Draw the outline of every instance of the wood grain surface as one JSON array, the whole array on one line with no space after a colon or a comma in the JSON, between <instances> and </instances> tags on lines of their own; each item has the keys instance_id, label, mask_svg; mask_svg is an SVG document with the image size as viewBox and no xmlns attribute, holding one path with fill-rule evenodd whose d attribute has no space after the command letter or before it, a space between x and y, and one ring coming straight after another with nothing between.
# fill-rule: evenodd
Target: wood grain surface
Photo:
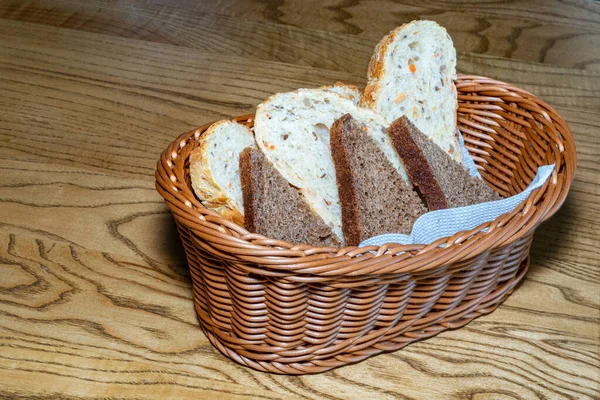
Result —
<instances>
[{"instance_id":1,"label":"wood grain surface","mask_svg":"<svg viewBox=\"0 0 600 400\"><path fill-rule=\"evenodd\" d=\"M266 1L230 0L198 2L183 0L122 1L0 1L0 399L157 399L174 398L341 399L600 399L600 167L600 3L591 1L405 1ZM378 38L397 25L416 18L434 19L448 28L459 52L459 70L505 80L535 93L558 110L572 129L578 150L578 170L569 197L558 214L538 229L532 251L532 264L524 282L498 310L458 330L449 331L401 350L318 375L291 377L260 373L234 363L214 349L199 329L192 302L191 280L171 215L154 188L154 167L160 153L178 134L217 119L249 113L271 93L343 81L364 87L366 67Z\"/></svg>"}]
</instances>

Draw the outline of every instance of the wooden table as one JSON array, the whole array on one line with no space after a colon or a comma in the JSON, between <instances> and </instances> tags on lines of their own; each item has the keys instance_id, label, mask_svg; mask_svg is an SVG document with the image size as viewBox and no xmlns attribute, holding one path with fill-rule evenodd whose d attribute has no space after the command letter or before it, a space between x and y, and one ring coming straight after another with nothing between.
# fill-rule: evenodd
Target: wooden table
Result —
<instances>
[{"instance_id":1,"label":"wooden table","mask_svg":"<svg viewBox=\"0 0 600 400\"><path fill-rule=\"evenodd\" d=\"M600 264L598 215L600 211L600 3L589 1L438 2L346 1L217 1L167 0L129 1L0 1L0 398L78 399L137 398L280 398L527 399L598 398L600 394ZM311 376L291 377L259 373L228 360L211 346L200 330L193 308L190 278L170 213L154 187L154 167L160 153L178 134L210 121L253 112L258 104L272 93L342 81L364 86L367 64L377 41L393 27L416 18L435 20L448 28L458 50L459 71L503 79L535 93L559 110L571 127L577 144L579 165L570 195L557 215L538 229L532 252L532 265L524 282L498 310L462 328L358 364Z\"/></svg>"}]
</instances>

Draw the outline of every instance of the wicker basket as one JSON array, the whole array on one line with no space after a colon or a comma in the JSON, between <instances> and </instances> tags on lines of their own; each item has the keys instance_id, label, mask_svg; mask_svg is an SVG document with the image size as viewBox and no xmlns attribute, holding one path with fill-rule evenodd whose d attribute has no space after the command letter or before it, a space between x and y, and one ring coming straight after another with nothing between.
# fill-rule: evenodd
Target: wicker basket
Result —
<instances>
[{"instance_id":1,"label":"wicker basket","mask_svg":"<svg viewBox=\"0 0 600 400\"><path fill-rule=\"evenodd\" d=\"M555 163L557 167L548 182L513 211L470 231L464 231L427 245L386 245L379 247L316 248L306 245L296 245L253 234L202 206L191 191L188 155L197 146L199 137L210 124L180 136L163 152L156 171L157 188L174 215L185 249L192 277L196 310L204 333L222 353L240 363L259 370L287 374L302 374L319 372L362 360L378 353L397 350L416 340L430 337L448 329L461 327L480 315L490 313L508 296L523 277L529 264L529 252L535 228L556 212L563 202L572 182L576 166L576 154L573 139L565 122L553 108L526 91L489 78L461 75L456 84L459 98L458 123L468 148L486 181L504 196L514 195L527 187L540 165ZM235 119L251 127L252 115Z\"/></svg>"}]
</instances>

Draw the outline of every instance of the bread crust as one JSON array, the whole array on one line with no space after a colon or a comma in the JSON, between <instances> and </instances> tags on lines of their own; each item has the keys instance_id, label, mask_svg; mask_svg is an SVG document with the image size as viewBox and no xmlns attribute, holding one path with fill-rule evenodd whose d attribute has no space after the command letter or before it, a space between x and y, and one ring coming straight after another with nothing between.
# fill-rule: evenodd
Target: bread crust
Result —
<instances>
[{"instance_id":1,"label":"bread crust","mask_svg":"<svg viewBox=\"0 0 600 400\"><path fill-rule=\"evenodd\" d=\"M244 215L235 205L231 199L222 191L216 182L208 165L208 140L218 127L232 122L228 120L224 120L215 123L201 136L199 145L190 155L190 172L192 184L194 191L204 205L208 208L217 212L226 219L243 226L244 224Z\"/></svg>"},{"instance_id":2,"label":"bread crust","mask_svg":"<svg viewBox=\"0 0 600 400\"><path fill-rule=\"evenodd\" d=\"M355 183L350 170L348 155L345 147L343 143L343 132L345 122L351 118L351 114L346 114L334 122L330 130L330 141L333 159L336 172L336 181L341 205L342 223L342 228L346 244L349 245L358 245L363 234L359 220L359 209L357 200Z\"/></svg>"},{"instance_id":3,"label":"bread crust","mask_svg":"<svg viewBox=\"0 0 600 400\"><path fill-rule=\"evenodd\" d=\"M332 85L328 85L319 87L320 91L321 90L331 91L354 102L356 105L360 105L362 98L362 93L360 89L353 85L347 84L339 81ZM346 92L341 93L332 89L336 88L345 89Z\"/></svg>"},{"instance_id":4,"label":"bread crust","mask_svg":"<svg viewBox=\"0 0 600 400\"><path fill-rule=\"evenodd\" d=\"M388 129L388 133L396 150L402 159L411 181L413 185L417 190L422 198L426 203L430 211L448 208L448 201L431 168L423 152L415 141L411 135L411 129L418 129L410 122L406 116L402 116L393 122Z\"/></svg>"},{"instance_id":5,"label":"bread crust","mask_svg":"<svg viewBox=\"0 0 600 400\"><path fill-rule=\"evenodd\" d=\"M412 21L394 29L387 35L383 37L381 41L377 44L373 55L369 63L368 70L368 81L363 93L360 104L361 107L373 108L378 96L380 87L379 81L383 75L385 55L389 46L395 39L399 31L406 27L408 25L414 23L414 21Z\"/></svg>"},{"instance_id":6,"label":"bread crust","mask_svg":"<svg viewBox=\"0 0 600 400\"><path fill-rule=\"evenodd\" d=\"M244 225L245 229L251 232L256 232L256 211L254 208L254 193L252 189L253 185L252 184L252 148L248 147L241 152L239 160L240 174L241 183L242 187L243 201L245 213L244 220Z\"/></svg>"}]
</instances>

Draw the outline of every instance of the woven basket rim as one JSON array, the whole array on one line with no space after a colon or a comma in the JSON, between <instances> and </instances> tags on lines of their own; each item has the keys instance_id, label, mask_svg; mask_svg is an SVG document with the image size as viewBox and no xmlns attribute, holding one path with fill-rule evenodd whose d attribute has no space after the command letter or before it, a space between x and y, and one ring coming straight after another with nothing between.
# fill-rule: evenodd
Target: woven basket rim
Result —
<instances>
[{"instance_id":1,"label":"woven basket rim","mask_svg":"<svg viewBox=\"0 0 600 400\"><path fill-rule=\"evenodd\" d=\"M481 76L459 74L456 82L457 92L473 92L488 99L508 98L547 121L546 127L556 134L558 140L554 149L556 162L560 161L549 180L509 213L503 214L494 220L467 231L462 231L429 244L412 244L408 245L390 244L363 247L349 246L341 248L319 247L276 240L246 231L243 227L225 219L215 212L204 207L196 197L185 176L190 150L188 144L191 140L196 140L213 122L179 136L162 153L156 169L156 189L165 200L178 223L184 224L192 231L203 237L202 246L217 256L232 261L261 264L264 268L259 269L261 274L274 276L291 273L313 275L337 275L356 276L422 272L437 266L477 256L484 252L512 243L525 235L555 213L564 201L572 183L576 167L576 151L572 135L565 121L552 107L529 92L504 82ZM241 123L252 124L254 115L250 114L231 119ZM382 262L384 258L389 258L389 262ZM247 268L252 273L253 265ZM459 109L461 97L459 93Z\"/></svg>"}]
</instances>

